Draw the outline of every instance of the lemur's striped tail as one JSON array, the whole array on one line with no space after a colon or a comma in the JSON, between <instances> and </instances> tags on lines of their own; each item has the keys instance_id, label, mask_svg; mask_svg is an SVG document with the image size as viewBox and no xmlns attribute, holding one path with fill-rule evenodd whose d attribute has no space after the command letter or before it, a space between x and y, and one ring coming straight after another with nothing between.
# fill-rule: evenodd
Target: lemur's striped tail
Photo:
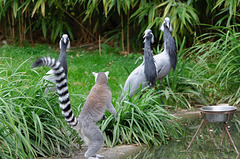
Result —
<instances>
[{"instance_id":1,"label":"lemur's striped tail","mask_svg":"<svg viewBox=\"0 0 240 159\"><path fill-rule=\"evenodd\" d=\"M70 103L68 89L66 77L64 70L59 61L57 61L53 58L48 57L44 57L36 60L32 65L33 68L40 66L46 66L50 67L53 71L53 73L55 76L56 80L57 92L59 96L60 106L62 110L62 113L65 118L65 119L69 125L74 126L76 126L78 122L72 111Z\"/></svg>"}]
</instances>

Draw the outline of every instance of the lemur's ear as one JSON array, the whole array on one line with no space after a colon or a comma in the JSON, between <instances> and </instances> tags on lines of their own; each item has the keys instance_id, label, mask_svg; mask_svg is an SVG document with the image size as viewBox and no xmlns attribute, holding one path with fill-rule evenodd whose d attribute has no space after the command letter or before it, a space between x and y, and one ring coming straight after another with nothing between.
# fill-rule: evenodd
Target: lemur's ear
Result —
<instances>
[{"instance_id":1,"label":"lemur's ear","mask_svg":"<svg viewBox=\"0 0 240 159\"><path fill-rule=\"evenodd\" d=\"M107 72L105 72L106 77L108 78L109 72L108 70Z\"/></svg>"}]
</instances>

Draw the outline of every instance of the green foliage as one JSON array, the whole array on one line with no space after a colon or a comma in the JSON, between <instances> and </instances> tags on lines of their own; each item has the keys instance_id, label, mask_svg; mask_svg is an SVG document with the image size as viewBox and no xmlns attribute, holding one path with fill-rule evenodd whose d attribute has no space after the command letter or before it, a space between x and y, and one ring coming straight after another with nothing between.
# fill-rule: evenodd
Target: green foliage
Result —
<instances>
[{"instance_id":1,"label":"green foliage","mask_svg":"<svg viewBox=\"0 0 240 159\"><path fill-rule=\"evenodd\" d=\"M60 117L61 113L58 108L58 103L55 98L51 98L54 94L47 96L42 95L44 88L41 80L34 79L32 75L37 74L37 72L28 70L22 68L29 64L29 59L25 61L17 67L12 66L13 62L11 58L7 58L1 57L0 60L1 64L0 71L0 79L1 83L0 88L0 137L1 147L0 156L3 158L35 158L39 156L65 155L69 155L74 145L72 144L76 139L76 133L72 131Z\"/></svg>"},{"instance_id":2,"label":"green foliage","mask_svg":"<svg viewBox=\"0 0 240 159\"><path fill-rule=\"evenodd\" d=\"M124 101L121 106L118 101L114 100L113 103L117 111L118 116L118 121L114 124L114 119L112 115L107 118L100 125L105 137L107 146L111 146L112 147L118 144L145 144L149 146L152 145L158 146L167 143L169 139L178 139L182 137L182 133L180 125L176 121L176 117L168 113L164 108L159 102L159 95L154 89L148 90L149 88L144 89L138 94L130 98L129 94L126 95Z\"/></svg>"},{"instance_id":3,"label":"green foliage","mask_svg":"<svg viewBox=\"0 0 240 159\"><path fill-rule=\"evenodd\" d=\"M195 66L190 69L197 77L194 82L197 92L202 92L199 95L200 99L207 104L214 104L222 102L226 102L235 105L239 105L240 101L239 100L240 79L239 72L240 74L239 65L240 56L239 51L239 33L234 30L238 25L226 27L213 27L210 29L214 29L216 33L212 34L209 33L205 34L201 37L204 41L212 39L217 39L216 41L203 43L197 39L197 43L194 46L190 48L188 56L195 61ZM195 77L191 77L192 79Z\"/></svg>"},{"instance_id":4,"label":"green foliage","mask_svg":"<svg viewBox=\"0 0 240 159\"><path fill-rule=\"evenodd\" d=\"M215 10L217 8L221 8L219 13L215 16L219 16L222 17L218 20L217 25L222 25L225 20L226 26L232 25L231 24L231 22L237 23L236 22L235 18L238 16L239 18L239 12L237 11L239 8L240 1L238 0L218 0L216 3L216 4L212 10Z\"/></svg>"},{"instance_id":5,"label":"green foliage","mask_svg":"<svg viewBox=\"0 0 240 159\"><path fill-rule=\"evenodd\" d=\"M1 96L0 123L2 126L0 133L0 141L2 145L0 153L5 152L2 156L9 158L33 158L40 156L69 155L75 143L80 140L76 132L71 130L62 117L57 96L53 93L42 95L44 89L42 77L48 68L40 68L36 70L31 70L30 67L33 59L31 58L23 62L22 61L31 54L36 57L49 55L56 58L57 54L46 46L37 46L33 48L6 47L0 49L4 56L11 56L1 58L1 77L0 98ZM106 119L99 123L101 128L104 132L106 141L106 145L111 147L117 144L143 143L149 145L158 145L165 144L170 138L179 139L182 133L179 126L175 121L175 117L167 113L159 103L157 94L152 90L146 93L139 100L140 94L136 95L131 99L129 95L121 107L118 101L122 90L119 87L119 82L124 83L125 78L129 75L125 72L123 67L134 63L139 56L133 54L128 57L121 56L114 53L110 55L104 52L100 57L98 53L70 52L67 53L69 68L69 79L70 95L73 108L74 114L79 114L81 108L90 89L94 82L94 77L89 73L93 71L107 71L104 69L110 70L109 83L110 87L113 93L113 103L118 113L118 120L116 124L110 113L106 113ZM109 47L105 47L106 52ZM129 69L134 69L132 65ZM90 64L92 67L87 69Z\"/></svg>"},{"instance_id":6,"label":"green foliage","mask_svg":"<svg viewBox=\"0 0 240 159\"><path fill-rule=\"evenodd\" d=\"M183 132L180 127L175 121L175 117L168 113L167 108L190 108L196 105L211 105L226 102L233 105L239 105L240 87L239 65L240 57L239 43L240 35L236 30L239 25L224 27L211 27L210 30L214 30L214 33L207 33L195 40L195 44L188 49L184 49L186 40L183 38L181 45L178 45L178 63L175 71L171 71L169 75L163 80L160 92L157 88L143 90L144 93L137 94L131 98L127 95L124 100L121 106L119 100L122 90L121 88L131 71L137 67L142 61L139 54L131 54L128 56L122 56L118 54L119 48L114 50L106 44L103 45L102 55L100 57L98 52L88 52L77 49L68 51L67 55L69 70L69 91L74 113L78 115L90 90L94 83L94 78L90 72L106 71L110 71L109 80L109 85L113 94L112 102L116 109L118 114L118 120L116 124L113 117L110 113L106 113L106 119L100 122L99 125L105 136L106 145L110 147L120 144L139 144L143 143L149 145L159 145L167 143L169 139L180 139ZM0 126L0 136L1 148L0 155L6 158L33 158L37 156L70 155L74 144L80 140L75 131L71 130L62 117L57 96L50 93L46 95L41 94L44 89L42 78L48 70L48 68L40 68L36 70L31 70L30 66L33 61L32 57L36 58L44 56L49 56L57 58L59 51L55 51L47 45L42 45L31 48L11 47L7 46L0 48L1 55L0 64ZM158 47L153 52L160 53L162 48ZM164 103L159 102L162 95Z\"/></svg>"},{"instance_id":7,"label":"green foliage","mask_svg":"<svg viewBox=\"0 0 240 159\"><path fill-rule=\"evenodd\" d=\"M180 46L183 37L187 38L186 46L191 46L194 42L194 36L205 33L205 26L199 24L203 23L222 26L229 26L239 22L239 0L229 0L225 1L221 0L192 1L152 0L154 1L136 0L135 1L129 0L71 0L67 1L47 0L39 0L35 1L29 0L24 1L16 0L0 1L0 18L4 36L14 42L18 40L21 45L24 40L30 41L38 41L41 33L45 41L43 42L48 42L55 43L57 38L64 33L68 33L72 39L82 42L92 42L97 40L97 35L106 36L104 40L109 39L114 39L120 45L128 44L133 49L143 47L139 45L142 41L141 37L147 28L152 28L155 36L160 42L163 38L159 28L165 16L170 16L173 28L173 35ZM121 44L119 40L123 40Z\"/></svg>"}]
</instances>

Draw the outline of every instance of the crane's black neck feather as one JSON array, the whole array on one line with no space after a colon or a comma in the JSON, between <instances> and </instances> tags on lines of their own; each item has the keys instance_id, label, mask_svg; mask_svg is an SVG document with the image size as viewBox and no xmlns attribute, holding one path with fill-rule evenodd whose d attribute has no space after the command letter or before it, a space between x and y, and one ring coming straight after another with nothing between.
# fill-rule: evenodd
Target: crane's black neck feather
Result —
<instances>
[{"instance_id":1,"label":"crane's black neck feather","mask_svg":"<svg viewBox=\"0 0 240 159\"><path fill-rule=\"evenodd\" d=\"M151 38L150 37L146 37L145 40L144 45L144 49L151 49Z\"/></svg>"},{"instance_id":2,"label":"crane's black neck feather","mask_svg":"<svg viewBox=\"0 0 240 159\"><path fill-rule=\"evenodd\" d=\"M151 48L151 37L146 37L144 45L144 73L147 79L153 87L155 85L157 76L155 63L154 62L153 54Z\"/></svg>"},{"instance_id":3,"label":"crane's black neck feather","mask_svg":"<svg viewBox=\"0 0 240 159\"><path fill-rule=\"evenodd\" d=\"M164 25L164 45L166 46L164 46L170 57L170 62L173 69L175 70L177 62L177 58L176 45L174 38L173 38L169 29L166 25L165 23Z\"/></svg>"}]
</instances>

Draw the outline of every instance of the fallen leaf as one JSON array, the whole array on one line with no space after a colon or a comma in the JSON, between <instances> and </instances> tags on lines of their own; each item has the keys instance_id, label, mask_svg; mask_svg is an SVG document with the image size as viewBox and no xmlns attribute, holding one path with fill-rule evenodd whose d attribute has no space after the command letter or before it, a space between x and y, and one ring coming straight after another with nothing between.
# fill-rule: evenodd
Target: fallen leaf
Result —
<instances>
[{"instance_id":1,"label":"fallen leaf","mask_svg":"<svg viewBox=\"0 0 240 159\"><path fill-rule=\"evenodd\" d=\"M74 85L84 85L84 83L76 82L74 83L72 84Z\"/></svg>"}]
</instances>

